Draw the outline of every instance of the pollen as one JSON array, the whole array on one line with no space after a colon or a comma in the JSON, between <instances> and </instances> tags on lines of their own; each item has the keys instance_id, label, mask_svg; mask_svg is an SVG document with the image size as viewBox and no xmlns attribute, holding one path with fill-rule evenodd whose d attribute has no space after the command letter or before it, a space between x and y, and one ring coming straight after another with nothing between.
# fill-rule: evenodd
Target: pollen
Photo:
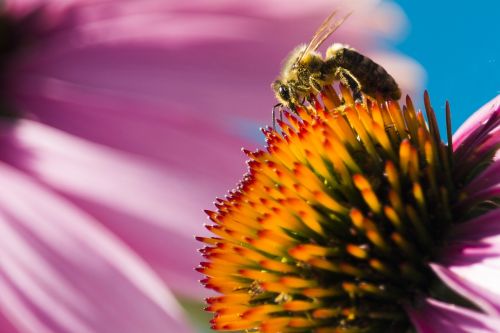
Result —
<instances>
[{"instance_id":1,"label":"pollen","mask_svg":"<svg viewBox=\"0 0 500 333\"><path fill-rule=\"evenodd\" d=\"M247 151L249 171L239 185L223 199L217 199L216 211L206 211L212 224L206 226L215 236L196 238L206 245L201 251L206 260L197 270L206 276L201 283L221 294L207 299L207 311L213 312L212 328L221 331L318 333L327 332L402 332L411 327L403 306L420 295L431 293L433 276L427 264L435 255L452 221L452 208L455 193L450 181L450 151L441 140L429 97L425 95L425 116L407 97L405 105L364 96L362 102L355 101L349 89L341 86L339 90L328 87L316 98L292 112L285 112L278 129L263 129L267 145L265 150Z\"/></svg>"}]
</instances>

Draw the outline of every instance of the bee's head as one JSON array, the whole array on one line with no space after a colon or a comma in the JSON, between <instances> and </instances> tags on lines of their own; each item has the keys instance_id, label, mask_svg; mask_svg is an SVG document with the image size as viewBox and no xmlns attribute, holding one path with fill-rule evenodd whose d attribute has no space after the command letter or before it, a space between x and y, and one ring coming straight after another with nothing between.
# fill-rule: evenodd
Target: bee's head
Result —
<instances>
[{"instance_id":1,"label":"bee's head","mask_svg":"<svg viewBox=\"0 0 500 333\"><path fill-rule=\"evenodd\" d=\"M291 99L291 93L289 88L285 83L280 80L277 80L273 82L272 87L278 100L284 104L288 105Z\"/></svg>"}]
</instances>

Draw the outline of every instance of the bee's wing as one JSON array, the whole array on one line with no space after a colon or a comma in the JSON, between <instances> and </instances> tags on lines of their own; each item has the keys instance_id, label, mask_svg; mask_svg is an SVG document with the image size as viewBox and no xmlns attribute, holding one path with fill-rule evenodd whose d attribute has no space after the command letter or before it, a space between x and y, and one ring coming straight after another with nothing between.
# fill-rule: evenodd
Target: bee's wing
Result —
<instances>
[{"instance_id":1,"label":"bee's wing","mask_svg":"<svg viewBox=\"0 0 500 333\"><path fill-rule=\"evenodd\" d=\"M317 49L327 38L337 30L352 13L353 12L350 12L342 18L336 21L331 21L331 20L330 16L329 18L325 23L325 27L321 32L320 34L313 36L313 40L311 42L311 48L308 50L311 51L317 50Z\"/></svg>"},{"instance_id":2,"label":"bee's wing","mask_svg":"<svg viewBox=\"0 0 500 333\"><path fill-rule=\"evenodd\" d=\"M311 40L301 55L297 60L298 63L301 60L303 56L309 52L317 50L320 45L343 24L343 23L353 12L348 13L348 14L339 20L335 21L332 20L335 15L338 11L333 11L322 23L313 36Z\"/></svg>"}]
</instances>

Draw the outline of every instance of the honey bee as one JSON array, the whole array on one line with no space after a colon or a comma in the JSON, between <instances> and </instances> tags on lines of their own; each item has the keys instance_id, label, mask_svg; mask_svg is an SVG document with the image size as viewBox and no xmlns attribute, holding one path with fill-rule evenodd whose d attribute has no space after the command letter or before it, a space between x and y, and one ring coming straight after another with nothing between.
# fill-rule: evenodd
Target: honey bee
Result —
<instances>
[{"instance_id":1,"label":"honey bee","mask_svg":"<svg viewBox=\"0 0 500 333\"><path fill-rule=\"evenodd\" d=\"M398 100L401 96L401 92L394 78L381 66L372 60L346 45L335 43L327 49L325 58L316 50L332 33L336 31L351 14L349 14L337 21L332 20L337 11L333 11L325 20L314 34L309 44L300 45L293 50L288 57L277 80L271 84L279 103L273 107L273 123L275 107L285 106L294 111L297 105L301 104L312 94L316 95L326 86L338 81L351 88L355 100L361 100L361 92L374 98L378 93L385 99L391 99Z\"/></svg>"}]
</instances>

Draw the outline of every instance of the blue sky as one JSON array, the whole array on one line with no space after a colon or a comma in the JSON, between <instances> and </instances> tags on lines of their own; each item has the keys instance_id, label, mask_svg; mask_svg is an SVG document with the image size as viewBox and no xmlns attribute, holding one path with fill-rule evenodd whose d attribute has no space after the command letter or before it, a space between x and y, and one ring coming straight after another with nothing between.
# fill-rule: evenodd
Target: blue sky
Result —
<instances>
[{"instance_id":1,"label":"blue sky","mask_svg":"<svg viewBox=\"0 0 500 333\"><path fill-rule=\"evenodd\" d=\"M429 91L433 105L441 124L444 125L444 102L449 99L451 105L453 128L455 129L475 110L495 96L500 93L500 26L499 21L500 1L493 0L460 1L400 0L395 2L401 6L408 17L409 27L406 37L396 45L397 49L415 59L424 67L427 73L427 81L423 87Z\"/></svg>"}]
</instances>

